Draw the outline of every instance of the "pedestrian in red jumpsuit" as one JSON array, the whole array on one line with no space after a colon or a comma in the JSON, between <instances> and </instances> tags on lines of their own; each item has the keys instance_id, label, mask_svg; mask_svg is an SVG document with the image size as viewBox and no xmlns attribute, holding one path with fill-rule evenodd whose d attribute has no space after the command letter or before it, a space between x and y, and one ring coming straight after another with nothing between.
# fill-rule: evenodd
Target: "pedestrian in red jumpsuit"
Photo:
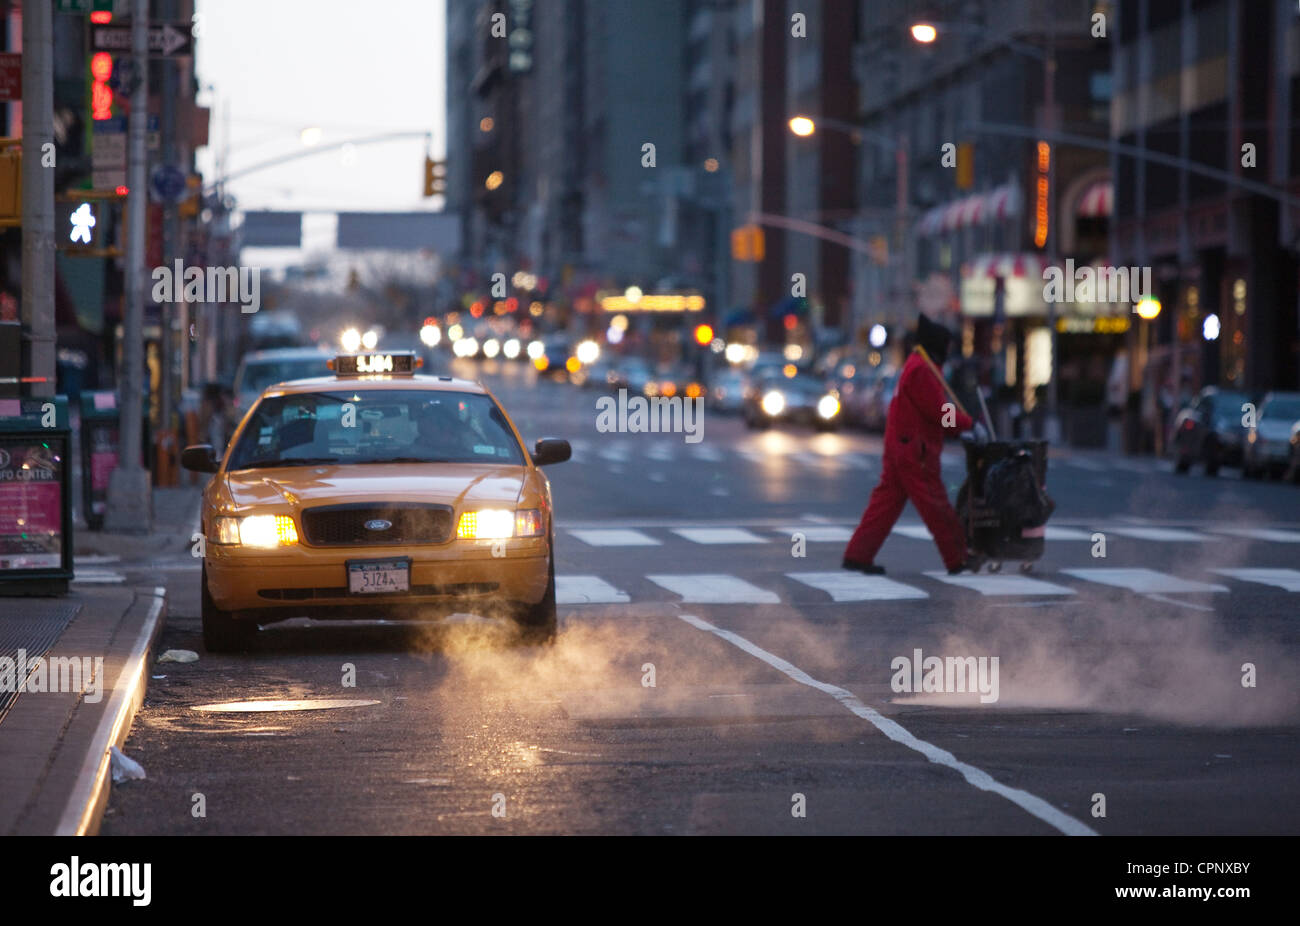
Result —
<instances>
[{"instance_id":1,"label":"pedestrian in red jumpsuit","mask_svg":"<svg viewBox=\"0 0 1300 926\"><path fill-rule=\"evenodd\" d=\"M952 403L936 370L923 357L927 354L936 368L945 361L951 337L947 329L920 315L917 332L918 348L909 356L901 372L887 416L881 478L870 497L869 503L844 553L843 568L871 574L884 574L884 569L873 561L909 499L913 503L931 534L950 573L979 569L976 556L968 555L963 528L941 481L940 463L945 433L954 434L973 429L972 419Z\"/></svg>"}]
</instances>

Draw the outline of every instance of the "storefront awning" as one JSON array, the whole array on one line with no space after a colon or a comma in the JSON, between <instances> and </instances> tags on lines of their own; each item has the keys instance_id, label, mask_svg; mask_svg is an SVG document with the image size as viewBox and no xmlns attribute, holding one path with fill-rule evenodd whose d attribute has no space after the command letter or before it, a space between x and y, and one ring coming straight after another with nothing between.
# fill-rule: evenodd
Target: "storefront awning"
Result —
<instances>
[{"instance_id":1,"label":"storefront awning","mask_svg":"<svg viewBox=\"0 0 1300 926\"><path fill-rule=\"evenodd\" d=\"M1019 253L991 253L980 255L962 267L962 276L994 279L998 277L1011 278L1031 278L1042 283L1044 272L1051 263L1044 255L1032 252Z\"/></svg>"},{"instance_id":2,"label":"storefront awning","mask_svg":"<svg viewBox=\"0 0 1300 926\"><path fill-rule=\"evenodd\" d=\"M1111 216L1113 208L1114 190L1112 182L1108 180L1095 182L1087 187L1081 195L1078 202L1077 213L1078 217L1097 218L1107 218Z\"/></svg>"},{"instance_id":3,"label":"storefront awning","mask_svg":"<svg viewBox=\"0 0 1300 926\"><path fill-rule=\"evenodd\" d=\"M1017 216L1020 212L1020 197L1018 187L1012 182L984 193L968 196L933 208L924 213L916 226L919 235L929 236L979 225L995 224Z\"/></svg>"}]
</instances>

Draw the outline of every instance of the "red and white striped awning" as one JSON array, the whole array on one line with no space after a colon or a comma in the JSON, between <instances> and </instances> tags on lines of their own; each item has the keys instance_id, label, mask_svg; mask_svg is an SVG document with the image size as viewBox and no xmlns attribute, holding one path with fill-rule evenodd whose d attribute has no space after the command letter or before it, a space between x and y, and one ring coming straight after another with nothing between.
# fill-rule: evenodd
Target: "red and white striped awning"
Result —
<instances>
[{"instance_id":1,"label":"red and white striped awning","mask_svg":"<svg viewBox=\"0 0 1300 926\"><path fill-rule=\"evenodd\" d=\"M1108 180L1102 180L1089 185L1081 195L1078 201L1077 216L1091 218L1111 216L1113 208L1114 190L1112 182Z\"/></svg>"},{"instance_id":2,"label":"red and white striped awning","mask_svg":"<svg viewBox=\"0 0 1300 926\"><path fill-rule=\"evenodd\" d=\"M928 236L983 224L997 223L1020 214L1020 193L1015 184L1009 183L982 194L971 195L931 209L924 213L917 225L918 234Z\"/></svg>"},{"instance_id":3,"label":"red and white striped awning","mask_svg":"<svg viewBox=\"0 0 1300 926\"><path fill-rule=\"evenodd\" d=\"M962 277L973 278L983 277L992 278L1000 277L1007 278L1017 277L1041 280L1045 271L1052 264L1044 255L1033 252L1019 253L989 253L980 255L962 267Z\"/></svg>"}]
</instances>

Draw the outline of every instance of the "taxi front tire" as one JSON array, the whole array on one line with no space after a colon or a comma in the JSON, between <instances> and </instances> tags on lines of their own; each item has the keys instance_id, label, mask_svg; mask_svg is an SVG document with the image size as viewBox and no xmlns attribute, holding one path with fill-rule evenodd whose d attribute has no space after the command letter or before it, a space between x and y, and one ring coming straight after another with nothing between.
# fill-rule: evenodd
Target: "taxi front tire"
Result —
<instances>
[{"instance_id":1,"label":"taxi front tire","mask_svg":"<svg viewBox=\"0 0 1300 926\"><path fill-rule=\"evenodd\" d=\"M557 616L554 559L553 546L548 567L548 583L540 601L532 605L517 605L513 617L520 633L521 640L528 644L549 644L554 642L557 629Z\"/></svg>"},{"instance_id":2,"label":"taxi front tire","mask_svg":"<svg viewBox=\"0 0 1300 926\"><path fill-rule=\"evenodd\" d=\"M258 626L254 623L234 620L232 613L218 608L209 590L205 564L202 571L201 582L201 619L205 649L211 653L230 652L248 650Z\"/></svg>"}]
</instances>

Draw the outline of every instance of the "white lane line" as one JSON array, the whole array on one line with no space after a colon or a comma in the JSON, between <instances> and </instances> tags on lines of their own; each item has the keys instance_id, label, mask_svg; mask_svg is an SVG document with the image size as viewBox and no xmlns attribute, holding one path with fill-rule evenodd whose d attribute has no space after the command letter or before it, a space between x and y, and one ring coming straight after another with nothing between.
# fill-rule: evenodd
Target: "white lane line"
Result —
<instances>
[{"instance_id":1,"label":"white lane line","mask_svg":"<svg viewBox=\"0 0 1300 926\"><path fill-rule=\"evenodd\" d=\"M857 601L925 599L929 595L920 589L880 576L874 576L841 571L835 572L787 573L790 579L826 592L835 602Z\"/></svg>"},{"instance_id":2,"label":"white lane line","mask_svg":"<svg viewBox=\"0 0 1300 926\"><path fill-rule=\"evenodd\" d=\"M628 462L630 455L628 449L624 446L620 444L616 444L607 446L598 451L597 456L607 461L617 463L623 463Z\"/></svg>"},{"instance_id":3,"label":"white lane line","mask_svg":"<svg viewBox=\"0 0 1300 926\"><path fill-rule=\"evenodd\" d=\"M1081 530L1054 526L1049 524L1046 527L1045 539L1049 541L1090 541L1092 536L1089 532Z\"/></svg>"},{"instance_id":4,"label":"white lane line","mask_svg":"<svg viewBox=\"0 0 1300 926\"><path fill-rule=\"evenodd\" d=\"M90 568L84 569L76 569L74 564L74 576L71 583L78 584L120 584L125 582L125 574L114 570Z\"/></svg>"},{"instance_id":5,"label":"white lane line","mask_svg":"<svg viewBox=\"0 0 1300 926\"><path fill-rule=\"evenodd\" d=\"M1291 592L1300 592L1300 570L1284 568L1218 568L1210 570L1218 574L1243 581L1273 586Z\"/></svg>"},{"instance_id":6,"label":"white lane line","mask_svg":"<svg viewBox=\"0 0 1300 926\"><path fill-rule=\"evenodd\" d=\"M1215 540L1210 536L1182 529L1172 528L1142 527L1110 527L1102 530L1135 539L1157 542L1205 542Z\"/></svg>"},{"instance_id":7,"label":"white lane line","mask_svg":"<svg viewBox=\"0 0 1300 926\"><path fill-rule=\"evenodd\" d=\"M806 451L800 451L791 455L791 458L804 465L814 468L830 467L834 468L840 466L834 457L824 456Z\"/></svg>"},{"instance_id":8,"label":"white lane line","mask_svg":"<svg viewBox=\"0 0 1300 926\"><path fill-rule=\"evenodd\" d=\"M985 596L1028 596L1051 595L1072 595L1076 593L1073 589L1039 579L1018 575L1005 575L961 574L953 576L937 571L929 571L925 574L942 582L976 591Z\"/></svg>"},{"instance_id":9,"label":"white lane line","mask_svg":"<svg viewBox=\"0 0 1300 926\"><path fill-rule=\"evenodd\" d=\"M1078 568L1061 570L1066 574L1091 582L1127 589L1139 594L1200 593L1220 592L1225 594L1230 590L1224 585L1203 583L1144 568L1100 568Z\"/></svg>"},{"instance_id":10,"label":"white lane line","mask_svg":"<svg viewBox=\"0 0 1300 926\"><path fill-rule=\"evenodd\" d=\"M627 546L648 546L661 545L660 541L640 531L632 529L569 529L568 533L588 545L602 547Z\"/></svg>"},{"instance_id":11,"label":"white lane line","mask_svg":"<svg viewBox=\"0 0 1300 926\"><path fill-rule=\"evenodd\" d=\"M132 706L142 703L147 682L145 676L149 649L159 617L165 605L167 591L162 587L154 587L153 602L137 637L112 686L110 702L98 722L80 772L75 780L69 800L54 831L55 836L86 835L93 823L93 816L98 794L108 778L110 762L110 747L125 740L129 716L135 715Z\"/></svg>"},{"instance_id":12,"label":"white lane line","mask_svg":"<svg viewBox=\"0 0 1300 926\"><path fill-rule=\"evenodd\" d=\"M766 539L742 528L676 528L671 531L689 541L700 544L744 544L767 543Z\"/></svg>"},{"instance_id":13,"label":"white lane line","mask_svg":"<svg viewBox=\"0 0 1300 926\"><path fill-rule=\"evenodd\" d=\"M885 717L867 705L846 689L814 679L801 669L730 631L719 628L693 615L678 614L683 621L698 629L715 635L765 663L795 681L831 696L852 713L870 723L888 738L921 754L932 763L953 769L975 788L1001 796L1041 821L1067 835L1099 835L1095 830L1058 809L1043 799L1026 791L1004 785L982 770L959 760L951 753L917 737L898 723Z\"/></svg>"},{"instance_id":14,"label":"white lane line","mask_svg":"<svg viewBox=\"0 0 1300 926\"><path fill-rule=\"evenodd\" d=\"M710 462L714 463L722 461L723 457L720 451L715 448L702 445L690 445L688 452L693 458L706 462Z\"/></svg>"},{"instance_id":15,"label":"white lane line","mask_svg":"<svg viewBox=\"0 0 1300 926\"><path fill-rule=\"evenodd\" d=\"M797 533L802 534L806 542L847 542L851 537L853 532L851 528L835 526L800 525L786 528L776 528L773 532L784 535L786 539Z\"/></svg>"},{"instance_id":16,"label":"white lane line","mask_svg":"<svg viewBox=\"0 0 1300 926\"><path fill-rule=\"evenodd\" d=\"M626 593L617 589L599 577L583 575L556 575L556 604L617 603L628 603L631 599Z\"/></svg>"},{"instance_id":17,"label":"white lane line","mask_svg":"<svg viewBox=\"0 0 1300 926\"><path fill-rule=\"evenodd\" d=\"M1211 528L1214 532L1251 539L1274 542L1295 543L1300 543L1300 532L1263 528Z\"/></svg>"},{"instance_id":18,"label":"white lane line","mask_svg":"<svg viewBox=\"0 0 1300 926\"><path fill-rule=\"evenodd\" d=\"M740 603L762 603L775 604L780 602L779 596L768 590L760 588L729 574L674 574L670 575L646 575L650 581L679 595L684 602L721 604Z\"/></svg>"},{"instance_id":19,"label":"white lane line","mask_svg":"<svg viewBox=\"0 0 1300 926\"><path fill-rule=\"evenodd\" d=\"M672 449L665 445L656 443L650 445L645 454L646 458L652 460L662 462L671 462L674 458L674 453Z\"/></svg>"}]
</instances>

